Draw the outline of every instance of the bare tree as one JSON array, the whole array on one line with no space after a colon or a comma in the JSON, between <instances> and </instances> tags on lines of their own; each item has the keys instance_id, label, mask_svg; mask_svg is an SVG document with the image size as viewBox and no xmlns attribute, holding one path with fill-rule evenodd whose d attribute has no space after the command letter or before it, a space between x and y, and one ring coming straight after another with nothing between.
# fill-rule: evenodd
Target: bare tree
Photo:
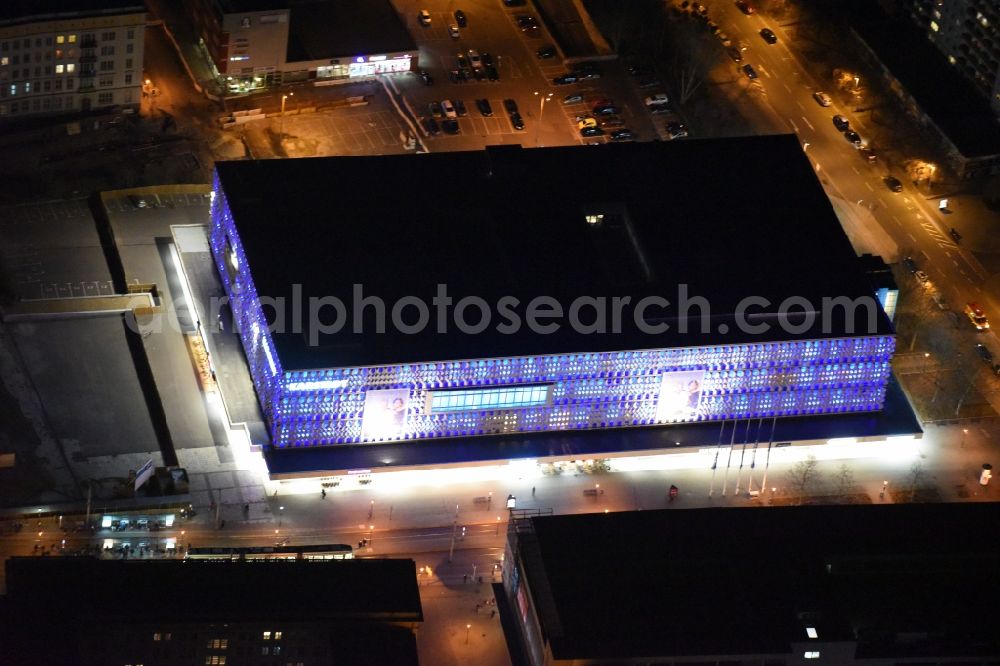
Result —
<instances>
[{"instance_id":1,"label":"bare tree","mask_svg":"<svg viewBox=\"0 0 1000 666\"><path fill-rule=\"evenodd\" d=\"M808 487L815 482L817 475L817 461L814 455L810 455L804 460L800 461L794 465L792 469L787 472L788 484L799 494L799 504L802 503Z\"/></svg>"},{"instance_id":2,"label":"bare tree","mask_svg":"<svg viewBox=\"0 0 1000 666\"><path fill-rule=\"evenodd\" d=\"M835 478L837 491L839 495L847 495L855 488L855 481L853 472L847 464L843 463L838 468Z\"/></svg>"}]
</instances>

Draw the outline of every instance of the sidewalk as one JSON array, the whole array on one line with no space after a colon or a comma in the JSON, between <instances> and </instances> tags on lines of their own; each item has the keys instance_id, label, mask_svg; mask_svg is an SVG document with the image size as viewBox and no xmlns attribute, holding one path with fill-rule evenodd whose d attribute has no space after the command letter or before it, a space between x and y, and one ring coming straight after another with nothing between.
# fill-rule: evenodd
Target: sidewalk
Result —
<instances>
[{"instance_id":1,"label":"sidewalk","mask_svg":"<svg viewBox=\"0 0 1000 666\"><path fill-rule=\"evenodd\" d=\"M147 4L150 14L155 20L150 22L151 28L159 23L174 46L195 88L211 100L220 101L226 93L220 81L214 77L212 65L209 60L209 55L205 49L199 46L200 38L194 32L189 20L182 12L181 3L176 3L169 0L148 0Z\"/></svg>"}]
</instances>

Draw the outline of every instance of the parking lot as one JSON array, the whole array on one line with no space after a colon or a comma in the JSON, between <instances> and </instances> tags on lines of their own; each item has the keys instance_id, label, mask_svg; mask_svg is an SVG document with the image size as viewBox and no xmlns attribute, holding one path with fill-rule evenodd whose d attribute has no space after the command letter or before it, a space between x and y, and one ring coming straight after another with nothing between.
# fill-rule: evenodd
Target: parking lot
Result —
<instances>
[{"instance_id":1,"label":"parking lot","mask_svg":"<svg viewBox=\"0 0 1000 666\"><path fill-rule=\"evenodd\" d=\"M0 210L0 267L4 281L14 296L25 300L32 299L108 295L113 293L111 278L100 244L95 225L85 198L6 207Z\"/></svg>"}]
</instances>

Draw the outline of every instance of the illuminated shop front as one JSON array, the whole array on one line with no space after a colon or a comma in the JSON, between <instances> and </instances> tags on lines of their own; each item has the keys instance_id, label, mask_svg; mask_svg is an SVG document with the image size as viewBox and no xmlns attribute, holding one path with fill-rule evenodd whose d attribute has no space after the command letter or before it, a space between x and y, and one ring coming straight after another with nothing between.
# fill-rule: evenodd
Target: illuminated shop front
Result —
<instances>
[{"instance_id":1,"label":"illuminated shop front","mask_svg":"<svg viewBox=\"0 0 1000 666\"><path fill-rule=\"evenodd\" d=\"M306 368L285 366L268 326L224 189L216 175L211 245L231 305L257 392L276 447L326 446L521 433L634 427L729 420L873 412L883 407L895 343L893 333L816 338L762 340L758 342L482 358L459 358L422 362Z\"/></svg>"},{"instance_id":2,"label":"illuminated shop front","mask_svg":"<svg viewBox=\"0 0 1000 666\"><path fill-rule=\"evenodd\" d=\"M338 61L332 61L330 65L316 67L316 79L339 78L349 78L364 77L382 74L401 73L412 71L412 54L400 54L389 57L385 55L358 56L352 60Z\"/></svg>"}]
</instances>

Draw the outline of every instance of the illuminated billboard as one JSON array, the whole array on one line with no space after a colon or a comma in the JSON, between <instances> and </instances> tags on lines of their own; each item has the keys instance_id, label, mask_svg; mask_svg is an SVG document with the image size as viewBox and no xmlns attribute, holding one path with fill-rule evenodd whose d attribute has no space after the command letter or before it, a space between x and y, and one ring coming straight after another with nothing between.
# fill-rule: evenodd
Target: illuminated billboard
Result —
<instances>
[{"instance_id":1,"label":"illuminated billboard","mask_svg":"<svg viewBox=\"0 0 1000 666\"><path fill-rule=\"evenodd\" d=\"M662 375L656 413L656 421L660 423L695 421L698 417L705 374L704 370L667 372Z\"/></svg>"},{"instance_id":2,"label":"illuminated billboard","mask_svg":"<svg viewBox=\"0 0 1000 666\"><path fill-rule=\"evenodd\" d=\"M409 390L405 389L368 390L365 396L361 429L362 437L368 441L392 440L401 439L406 427L406 416L409 397Z\"/></svg>"}]
</instances>

